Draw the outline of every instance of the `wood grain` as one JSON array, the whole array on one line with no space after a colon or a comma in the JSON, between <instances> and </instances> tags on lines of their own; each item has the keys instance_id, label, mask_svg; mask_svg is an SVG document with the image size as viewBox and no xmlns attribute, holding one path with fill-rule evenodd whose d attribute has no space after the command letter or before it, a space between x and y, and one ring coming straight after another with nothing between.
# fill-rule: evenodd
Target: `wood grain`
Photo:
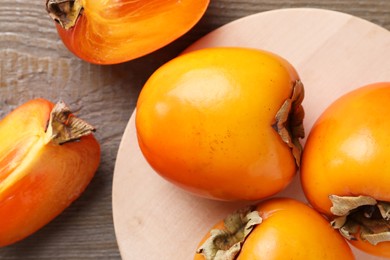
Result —
<instances>
[{"instance_id":1,"label":"wood grain","mask_svg":"<svg viewBox=\"0 0 390 260\"><path fill-rule=\"evenodd\" d=\"M152 72L161 65L175 56L197 39L220 26L238 18L255 13L275 9L293 7L313 7L329 9L345 12L373 22L390 30L390 0L334 0L324 1L308 0L283 0L279 1L251 0L212 0L209 9L201 21L188 33L173 43L154 53L130 62L111 66L102 66L92 65L82 61L70 54L59 39L53 24L46 13L43 0L20 1L0 0L0 118L14 108L32 98L41 97L56 101L61 99L68 103L73 110L79 110L79 116L96 126L98 130L96 135L102 146L102 163L94 179L84 194L61 215L34 235L14 245L0 249L0 259L121 259L113 229L111 196L113 171L119 144L124 130L132 112L140 90L143 84Z\"/></svg>"}]
</instances>

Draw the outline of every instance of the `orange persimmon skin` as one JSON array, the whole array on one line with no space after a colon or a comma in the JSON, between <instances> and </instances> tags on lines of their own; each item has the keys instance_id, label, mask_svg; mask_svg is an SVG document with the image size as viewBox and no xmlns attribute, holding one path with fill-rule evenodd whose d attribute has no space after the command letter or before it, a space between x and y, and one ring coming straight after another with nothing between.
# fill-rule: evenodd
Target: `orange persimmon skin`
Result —
<instances>
[{"instance_id":1,"label":"orange persimmon skin","mask_svg":"<svg viewBox=\"0 0 390 260\"><path fill-rule=\"evenodd\" d=\"M205 49L188 53L180 56L159 68L149 79L142 90L137 103L136 126L139 146L146 159L156 172L169 181L194 194L205 197L222 200L258 200L272 195L282 190L289 184L296 172L297 166L291 150L271 125L275 123L275 116L285 100L291 96L293 83L300 78L294 68L285 60L274 54L256 49L219 47Z\"/></svg>"},{"instance_id":2,"label":"orange persimmon skin","mask_svg":"<svg viewBox=\"0 0 390 260\"><path fill-rule=\"evenodd\" d=\"M58 215L81 194L89 183L98 167L100 160L100 146L92 134L88 135L75 142L69 142L61 145L42 141L53 104L43 99L35 99L24 104L13 111L0 122L0 247L9 245L25 238L39 229Z\"/></svg>"},{"instance_id":3,"label":"orange persimmon skin","mask_svg":"<svg viewBox=\"0 0 390 260\"><path fill-rule=\"evenodd\" d=\"M134 59L150 53L166 45L180 37L188 31L200 20L207 8L210 0L142 0L138 1L122 0L117 1L85 0L80 0L83 7L83 11L74 26L68 30L63 29L60 25L57 25L57 30L66 47L78 57L89 62L97 64L116 64Z\"/></svg>"},{"instance_id":4,"label":"orange persimmon skin","mask_svg":"<svg viewBox=\"0 0 390 260\"><path fill-rule=\"evenodd\" d=\"M241 250L237 257L237 260L259 260L300 259L304 260L311 259L325 260L344 259L342 260L354 259L353 254L348 244L340 234L329 225L325 218L324 218L314 210L301 202L287 198L274 198L261 202L256 208L263 222L256 226L249 235L244 242ZM195 254L194 260L205 260L204 256L200 254ZM221 220L214 228L221 228L224 226ZM210 231L199 244L200 246L210 235Z\"/></svg>"},{"instance_id":5,"label":"orange persimmon skin","mask_svg":"<svg viewBox=\"0 0 390 260\"><path fill-rule=\"evenodd\" d=\"M136 125L138 142L143 155L156 172L169 181L194 194L218 200L258 200L272 195L287 187L296 172L297 166L291 151L272 126L275 121L275 116L285 100L291 96L293 83L300 78L292 65L280 57L271 53L259 50L242 48L209 48L182 55L162 66L147 81L138 99L136 117Z\"/></svg>"},{"instance_id":6,"label":"orange persimmon skin","mask_svg":"<svg viewBox=\"0 0 390 260\"><path fill-rule=\"evenodd\" d=\"M379 201L390 202L390 162L389 158L390 152L390 122L387 118L387 114L390 108L390 82L380 82L361 87L345 94L328 107L316 121L309 135L303 152L301 172L302 187L307 198L314 208L332 218L330 209L332 205L328 195L349 196L369 196ZM359 239L350 243L368 253L383 256L390 257L390 242L381 242L375 246Z\"/></svg>"}]
</instances>

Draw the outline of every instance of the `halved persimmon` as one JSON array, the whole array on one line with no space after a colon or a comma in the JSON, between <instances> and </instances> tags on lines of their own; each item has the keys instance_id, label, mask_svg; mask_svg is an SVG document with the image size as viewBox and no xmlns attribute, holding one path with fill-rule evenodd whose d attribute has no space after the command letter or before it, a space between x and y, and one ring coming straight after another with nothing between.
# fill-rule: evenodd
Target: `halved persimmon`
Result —
<instances>
[{"instance_id":1,"label":"halved persimmon","mask_svg":"<svg viewBox=\"0 0 390 260\"><path fill-rule=\"evenodd\" d=\"M63 211L72 202L77 199L87 186L97 170L100 159L100 146L92 134L94 127L74 116L65 105L61 102L56 105L44 99L35 99L24 104L13 111L0 122L0 247L9 245L23 239L36 231L46 224Z\"/></svg>"},{"instance_id":2,"label":"halved persimmon","mask_svg":"<svg viewBox=\"0 0 390 260\"><path fill-rule=\"evenodd\" d=\"M77 56L86 61L99 64L113 64L128 61L142 56L152 52L170 43L188 31L200 20L207 8L210 0L140 0L136 1L130 0L47 0L46 7L50 15L57 23L57 30L66 47Z\"/></svg>"}]
</instances>

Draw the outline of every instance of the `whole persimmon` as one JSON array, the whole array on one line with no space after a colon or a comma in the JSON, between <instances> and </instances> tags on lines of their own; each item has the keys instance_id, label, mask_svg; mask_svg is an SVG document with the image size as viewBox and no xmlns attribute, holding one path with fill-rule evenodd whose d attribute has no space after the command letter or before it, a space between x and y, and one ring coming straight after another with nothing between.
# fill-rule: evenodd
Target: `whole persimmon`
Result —
<instances>
[{"instance_id":1,"label":"whole persimmon","mask_svg":"<svg viewBox=\"0 0 390 260\"><path fill-rule=\"evenodd\" d=\"M136 108L136 128L139 145L144 157L156 172L166 179L192 193L209 198L223 200L257 200L274 194L282 190L290 183L299 165L301 149L299 139L304 136L302 123L304 114L301 104L303 97L303 86L296 71L291 64L279 56L266 51L248 48L219 47L200 50L181 55L159 68L148 80L141 91Z\"/></svg>"},{"instance_id":2,"label":"whole persimmon","mask_svg":"<svg viewBox=\"0 0 390 260\"><path fill-rule=\"evenodd\" d=\"M34 99L20 106L13 111L0 121L0 247L9 245L25 238L44 226L58 215L75 200L81 195L93 177L100 161L100 147L93 135L94 127L74 116L66 105L62 101L55 105L49 101L42 99Z\"/></svg>"},{"instance_id":3,"label":"whole persimmon","mask_svg":"<svg viewBox=\"0 0 390 260\"><path fill-rule=\"evenodd\" d=\"M296 200L287 198L274 198L262 202L255 206L242 209L228 216L225 220L218 223L207 233L201 241L193 260L210 260L225 259L248 260L274 260L285 259L306 260L310 259L321 260L332 260L339 259L348 260L355 259L348 244L342 236L330 226L326 219L313 209L305 204Z\"/></svg>"},{"instance_id":4,"label":"whole persimmon","mask_svg":"<svg viewBox=\"0 0 390 260\"><path fill-rule=\"evenodd\" d=\"M56 26L59 35L66 47L73 53L80 58L91 63L100 64L116 64L134 59L150 53L172 42L190 30L202 17L208 6L209 0L109 0L47 0L46 8L50 16L57 22Z\"/></svg>"},{"instance_id":5,"label":"whole persimmon","mask_svg":"<svg viewBox=\"0 0 390 260\"><path fill-rule=\"evenodd\" d=\"M315 123L309 135L303 152L301 174L301 180L305 195L314 208L331 218L333 226L339 230L353 245L368 253L380 256L390 257L390 195L389 191L390 183L390 121L387 117L387 113L390 109L390 82L378 82L358 88L345 94L332 103L320 116Z\"/></svg>"}]
</instances>

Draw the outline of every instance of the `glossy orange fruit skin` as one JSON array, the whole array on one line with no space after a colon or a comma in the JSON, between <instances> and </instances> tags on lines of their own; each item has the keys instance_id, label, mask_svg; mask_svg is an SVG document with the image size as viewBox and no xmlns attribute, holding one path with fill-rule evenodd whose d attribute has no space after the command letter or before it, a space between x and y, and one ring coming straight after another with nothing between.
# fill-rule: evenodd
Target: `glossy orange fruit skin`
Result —
<instances>
[{"instance_id":1,"label":"glossy orange fruit skin","mask_svg":"<svg viewBox=\"0 0 390 260\"><path fill-rule=\"evenodd\" d=\"M227 200L255 200L269 196L285 188L295 174L297 167L291 151L272 126L276 113L286 99L290 97L292 90L292 83L299 79L296 71L287 61L276 55L260 50L241 48L209 48L182 55L162 66L149 78L139 96L136 114L136 126L139 145L142 152L148 162L162 177L194 194L212 199Z\"/></svg>"},{"instance_id":2,"label":"glossy orange fruit skin","mask_svg":"<svg viewBox=\"0 0 390 260\"><path fill-rule=\"evenodd\" d=\"M71 142L60 145L44 141L47 123L54 104L44 99L35 99L20 106L0 121L0 247L9 245L25 238L33 233L49 222L58 215L76 199L77 199L87 186L97 170L100 160L100 147L93 135L84 136L78 142Z\"/></svg>"},{"instance_id":3,"label":"glossy orange fruit skin","mask_svg":"<svg viewBox=\"0 0 390 260\"><path fill-rule=\"evenodd\" d=\"M390 152L390 121L386 118L390 107L390 82L380 82L364 86L354 90L342 96L329 106L321 115L315 123L309 135L305 145L302 159L301 174L302 187L307 198L314 208L328 216L332 216L330 209L332 205L328 197L332 194L340 196L357 196L362 195L369 196L377 200L390 202L390 162L389 158ZM359 240L350 242L362 250L374 254L390 257L390 242L381 242L377 246L373 246L366 242Z\"/></svg>"},{"instance_id":4,"label":"glossy orange fruit skin","mask_svg":"<svg viewBox=\"0 0 390 260\"><path fill-rule=\"evenodd\" d=\"M190 30L201 18L205 12L209 4L209 0L143 0L136 1L130 0L111 0L107 1L97 0L80 0L83 7L83 11L74 26L67 31L57 24L57 31L66 47L73 53L80 58L91 63L100 64L114 64L132 60L150 53L172 42Z\"/></svg>"},{"instance_id":5,"label":"glossy orange fruit skin","mask_svg":"<svg viewBox=\"0 0 390 260\"><path fill-rule=\"evenodd\" d=\"M310 207L303 203L293 199L287 198L272 198L259 203L256 209L262 219L262 223L256 226L245 240L239 253L237 260L271 260L288 259L305 260L310 259L323 260L327 259L331 260L338 259L354 259L353 254L348 244L340 234L330 226L326 219ZM193 260L204 260L205 258L200 254L196 254ZM212 228L221 228L224 226L222 220ZM210 235L209 231L201 241L200 246Z\"/></svg>"}]
</instances>

